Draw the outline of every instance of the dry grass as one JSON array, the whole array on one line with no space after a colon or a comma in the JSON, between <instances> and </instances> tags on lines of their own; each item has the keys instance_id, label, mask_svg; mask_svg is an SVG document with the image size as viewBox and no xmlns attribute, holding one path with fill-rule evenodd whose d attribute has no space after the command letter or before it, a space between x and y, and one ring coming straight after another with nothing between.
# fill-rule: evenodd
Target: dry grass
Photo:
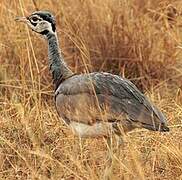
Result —
<instances>
[{"instance_id":1,"label":"dry grass","mask_svg":"<svg viewBox=\"0 0 182 180\"><path fill-rule=\"evenodd\" d=\"M66 62L70 65L75 72L98 71L108 71L131 79L142 91L147 92L149 97L166 113L171 129L170 133L163 134L146 131L133 131L126 139L126 144L114 166L113 179L182 179L182 76L182 57L180 45L182 36L181 0L150 0L146 1L142 0L86 0L46 0L42 1L20 0L0 0L0 60L1 64L0 71L0 179L69 179L101 179L106 163L107 147L102 139L89 139L82 141L74 137L70 131L57 116L54 106L51 79L48 71L47 62L46 43L36 34L28 31L26 26L14 23L14 17L23 13L29 14L37 8L50 10L55 13L57 20L59 37Z\"/></svg>"}]
</instances>

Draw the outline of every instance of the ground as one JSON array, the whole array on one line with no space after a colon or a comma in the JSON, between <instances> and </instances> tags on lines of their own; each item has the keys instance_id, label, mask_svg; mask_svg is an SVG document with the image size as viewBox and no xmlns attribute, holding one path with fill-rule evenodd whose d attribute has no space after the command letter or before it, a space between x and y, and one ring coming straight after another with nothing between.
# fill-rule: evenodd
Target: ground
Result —
<instances>
[{"instance_id":1,"label":"ground","mask_svg":"<svg viewBox=\"0 0 182 180\"><path fill-rule=\"evenodd\" d=\"M16 23L13 19L17 16L27 15L36 9L44 9L52 11L56 15L58 36L60 40L60 46L66 61L74 72L81 73L96 71L105 71L120 75L129 79L156 104L167 117L170 130L169 134L137 129L126 136L124 142L124 147L120 149L120 154L115 153L115 159L113 175L113 179L182 179L182 69L182 48L181 43L182 35L181 0L175 0L137 1L131 0L127 1L119 0L100 0L96 1L92 0L85 1L79 0L47 0L43 1L23 0L1 0L0 6L0 92L0 179L69 179L102 179L107 162L107 147L104 139L87 139L81 140L73 135L70 130L57 115L54 104L53 89L51 78L48 67L46 41L38 35L28 30L25 25Z\"/></svg>"}]
</instances>

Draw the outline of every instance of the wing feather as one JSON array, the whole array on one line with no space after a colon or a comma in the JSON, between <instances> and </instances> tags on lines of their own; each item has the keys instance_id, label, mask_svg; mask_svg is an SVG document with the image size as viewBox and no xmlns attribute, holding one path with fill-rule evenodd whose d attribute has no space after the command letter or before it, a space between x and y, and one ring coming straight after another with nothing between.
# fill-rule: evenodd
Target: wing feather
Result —
<instances>
[{"instance_id":1,"label":"wing feather","mask_svg":"<svg viewBox=\"0 0 182 180\"><path fill-rule=\"evenodd\" d=\"M147 126L151 126L158 129L161 124L166 124L166 119L163 114L159 111L157 107L150 102L138 89L133 83L126 79L120 77L116 75L113 75L109 73L89 73L91 74L77 75L72 77L63 82L58 88L56 92L56 96L59 97L58 94L63 94L64 96L75 95L88 94L87 101L90 97L90 101L93 101L94 94L98 100L94 102L97 102L102 109L104 103L105 104L109 105L110 113L119 117L120 114L125 114L130 120L134 122L138 122L146 125ZM74 104L76 102L73 102L73 106ZM79 99L76 100L79 102Z\"/></svg>"}]
</instances>

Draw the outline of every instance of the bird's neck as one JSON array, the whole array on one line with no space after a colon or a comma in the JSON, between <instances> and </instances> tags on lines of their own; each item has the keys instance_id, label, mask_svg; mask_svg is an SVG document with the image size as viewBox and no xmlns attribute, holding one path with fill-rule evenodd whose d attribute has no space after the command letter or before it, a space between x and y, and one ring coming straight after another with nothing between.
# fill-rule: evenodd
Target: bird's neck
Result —
<instances>
[{"instance_id":1,"label":"bird's neck","mask_svg":"<svg viewBox=\"0 0 182 180\"><path fill-rule=\"evenodd\" d=\"M73 75L73 73L68 67L64 61L64 59L60 52L58 39L56 34L48 33L46 36L46 37L48 41L48 52L49 64L49 68L52 74L53 82L55 86L55 90L61 82L66 79Z\"/></svg>"}]
</instances>

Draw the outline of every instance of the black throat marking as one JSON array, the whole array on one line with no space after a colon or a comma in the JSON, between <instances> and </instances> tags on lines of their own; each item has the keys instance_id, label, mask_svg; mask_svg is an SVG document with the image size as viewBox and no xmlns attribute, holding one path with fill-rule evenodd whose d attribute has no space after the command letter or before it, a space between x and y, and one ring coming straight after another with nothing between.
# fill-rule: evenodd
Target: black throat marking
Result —
<instances>
[{"instance_id":1,"label":"black throat marking","mask_svg":"<svg viewBox=\"0 0 182 180\"><path fill-rule=\"evenodd\" d=\"M49 31L47 30L43 30L45 31L40 32L40 34L44 35L48 35Z\"/></svg>"},{"instance_id":2,"label":"black throat marking","mask_svg":"<svg viewBox=\"0 0 182 180\"><path fill-rule=\"evenodd\" d=\"M51 23L52 31L55 32L56 30L56 21L53 15L50 15L52 14L46 11L37 11L35 14L42 18L44 20L50 23ZM43 33L45 35L46 32L43 31L41 34ZM35 23L33 24L32 22L33 26Z\"/></svg>"}]
</instances>

